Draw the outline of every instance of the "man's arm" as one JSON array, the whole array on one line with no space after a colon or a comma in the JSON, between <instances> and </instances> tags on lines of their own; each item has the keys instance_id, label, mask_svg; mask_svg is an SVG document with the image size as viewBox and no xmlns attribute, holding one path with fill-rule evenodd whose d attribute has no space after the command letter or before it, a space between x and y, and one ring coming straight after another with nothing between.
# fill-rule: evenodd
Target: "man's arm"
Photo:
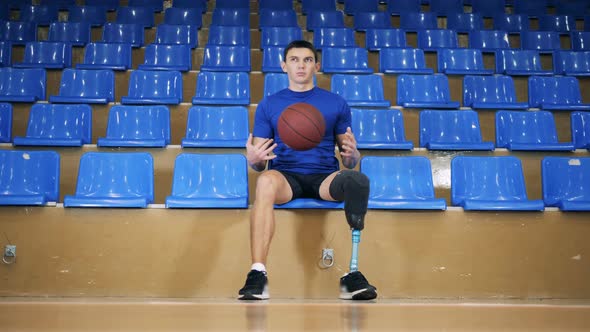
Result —
<instances>
[{"instance_id":1,"label":"man's arm","mask_svg":"<svg viewBox=\"0 0 590 332\"><path fill-rule=\"evenodd\" d=\"M259 172L264 170L266 167L267 161L276 158L276 155L271 155L272 150L278 145L273 143L273 139L266 138L254 137L250 134L247 141L246 146L246 155L248 163L254 170Z\"/></svg>"},{"instance_id":2,"label":"man's arm","mask_svg":"<svg viewBox=\"0 0 590 332\"><path fill-rule=\"evenodd\" d=\"M348 127L346 133L337 135L336 138L343 164L346 168L351 169L355 167L358 163L361 157L360 153L357 148L356 140L352 132L350 127Z\"/></svg>"}]
</instances>

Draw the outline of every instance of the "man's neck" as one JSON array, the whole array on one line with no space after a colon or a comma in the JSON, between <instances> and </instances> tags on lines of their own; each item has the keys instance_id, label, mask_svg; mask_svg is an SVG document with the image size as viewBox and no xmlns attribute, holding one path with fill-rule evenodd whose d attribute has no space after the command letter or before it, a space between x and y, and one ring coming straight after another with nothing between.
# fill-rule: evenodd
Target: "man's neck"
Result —
<instances>
[{"instance_id":1,"label":"man's neck","mask_svg":"<svg viewBox=\"0 0 590 332\"><path fill-rule=\"evenodd\" d=\"M289 85L289 89L295 92L305 92L310 90L314 88L314 85L312 84L302 84L292 83Z\"/></svg>"}]
</instances>

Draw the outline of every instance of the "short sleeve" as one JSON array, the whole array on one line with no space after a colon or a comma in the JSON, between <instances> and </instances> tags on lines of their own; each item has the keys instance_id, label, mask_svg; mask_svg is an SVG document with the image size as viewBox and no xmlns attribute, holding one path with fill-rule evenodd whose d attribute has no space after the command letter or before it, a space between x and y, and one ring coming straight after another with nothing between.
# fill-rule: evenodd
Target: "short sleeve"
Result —
<instances>
[{"instance_id":1,"label":"short sleeve","mask_svg":"<svg viewBox=\"0 0 590 332\"><path fill-rule=\"evenodd\" d=\"M344 99L341 99L340 102L339 113L337 122L335 126L335 135L339 135L345 133L348 127L352 127L351 112L350 108Z\"/></svg>"},{"instance_id":2,"label":"short sleeve","mask_svg":"<svg viewBox=\"0 0 590 332\"><path fill-rule=\"evenodd\" d=\"M271 120L266 109L267 103L261 102L257 107L255 114L255 119L253 131L253 136L263 138L274 138L274 132Z\"/></svg>"}]
</instances>

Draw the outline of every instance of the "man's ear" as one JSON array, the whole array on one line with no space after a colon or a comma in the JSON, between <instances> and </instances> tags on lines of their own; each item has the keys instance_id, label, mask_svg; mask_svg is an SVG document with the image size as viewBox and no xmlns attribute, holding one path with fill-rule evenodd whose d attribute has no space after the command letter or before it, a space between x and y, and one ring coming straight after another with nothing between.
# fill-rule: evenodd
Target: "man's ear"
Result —
<instances>
[{"instance_id":1,"label":"man's ear","mask_svg":"<svg viewBox=\"0 0 590 332\"><path fill-rule=\"evenodd\" d=\"M283 72L287 72L286 67L286 63L283 61L282 60L280 64Z\"/></svg>"},{"instance_id":2,"label":"man's ear","mask_svg":"<svg viewBox=\"0 0 590 332\"><path fill-rule=\"evenodd\" d=\"M321 67L320 62L316 62L315 64L315 68L316 72L319 72L320 68Z\"/></svg>"}]
</instances>

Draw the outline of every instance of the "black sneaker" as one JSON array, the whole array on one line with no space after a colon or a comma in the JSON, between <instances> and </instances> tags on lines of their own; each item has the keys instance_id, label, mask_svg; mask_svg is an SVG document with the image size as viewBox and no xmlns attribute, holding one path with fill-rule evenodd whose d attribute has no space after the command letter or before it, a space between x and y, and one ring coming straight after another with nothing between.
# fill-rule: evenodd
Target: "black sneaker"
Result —
<instances>
[{"instance_id":1,"label":"black sneaker","mask_svg":"<svg viewBox=\"0 0 590 332\"><path fill-rule=\"evenodd\" d=\"M265 272L255 270L251 270L248 274L244 287L240 289L238 299L241 300L262 300L269 299L268 286L268 280Z\"/></svg>"},{"instance_id":2,"label":"black sneaker","mask_svg":"<svg viewBox=\"0 0 590 332\"><path fill-rule=\"evenodd\" d=\"M344 276L340 278L340 289L341 287L340 299L353 300L371 300L377 297L376 287L370 285L365 277L359 271L355 271Z\"/></svg>"}]
</instances>

